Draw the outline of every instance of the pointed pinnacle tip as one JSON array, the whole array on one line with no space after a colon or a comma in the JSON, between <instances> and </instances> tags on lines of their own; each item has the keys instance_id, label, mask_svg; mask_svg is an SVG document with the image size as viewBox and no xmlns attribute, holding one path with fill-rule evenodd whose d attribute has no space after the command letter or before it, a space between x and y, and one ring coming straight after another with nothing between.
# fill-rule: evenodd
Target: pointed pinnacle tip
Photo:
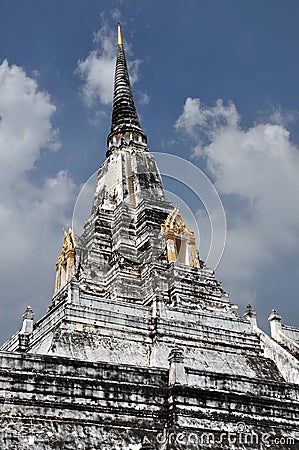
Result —
<instances>
[{"instance_id":1,"label":"pointed pinnacle tip","mask_svg":"<svg viewBox=\"0 0 299 450\"><path fill-rule=\"evenodd\" d=\"M118 45L122 45L123 41L122 43L122 36L120 23L118 21Z\"/></svg>"}]
</instances>

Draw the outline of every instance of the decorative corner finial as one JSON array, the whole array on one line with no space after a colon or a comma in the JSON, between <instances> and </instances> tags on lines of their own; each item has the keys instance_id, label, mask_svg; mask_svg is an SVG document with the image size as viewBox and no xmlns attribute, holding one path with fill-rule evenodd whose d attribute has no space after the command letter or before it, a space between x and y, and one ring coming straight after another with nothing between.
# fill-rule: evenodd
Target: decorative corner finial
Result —
<instances>
[{"instance_id":1,"label":"decorative corner finial","mask_svg":"<svg viewBox=\"0 0 299 450\"><path fill-rule=\"evenodd\" d=\"M23 319L25 320L25 319L29 320L33 320L33 319L35 315L33 311L31 306L27 306L27 307L23 315Z\"/></svg>"},{"instance_id":2,"label":"decorative corner finial","mask_svg":"<svg viewBox=\"0 0 299 450\"><path fill-rule=\"evenodd\" d=\"M271 321L276 321L281 322L281 317L276 310L277 309L272 309L270 316L269 315L268 319L271 323Z\"/></svg>"},{"instance_id":3,"label":"decorative corner finial","mask_svg":"<svg viewBox=\"0 0 299 450\"><path fill-rule=\"evenodd\" d=\"M118 24L118 45L122 45L123 44L122 39L121 27L119 21Z\"/></svg>"},{"instance_id":4,"label":"decorative corner finial","mask_svg":"<svg viewBox=\"0 0 299 450\"><path fill-rule=\"evenodd\" d=\"M252 306L250 305L252 304L248 304L246 308L246 310L244 316L251 317L256 317L256 313Z\"/></svg>"}]
</instances>

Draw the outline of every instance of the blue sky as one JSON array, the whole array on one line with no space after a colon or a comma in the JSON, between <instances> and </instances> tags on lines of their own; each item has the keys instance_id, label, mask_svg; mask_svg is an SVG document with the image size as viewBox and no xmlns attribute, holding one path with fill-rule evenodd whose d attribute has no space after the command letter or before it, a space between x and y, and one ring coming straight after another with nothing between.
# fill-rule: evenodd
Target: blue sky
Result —
<instances>
[{"instance_id":1,"label":"blue sky","mask_svg":"<svg viewBox=\"0 0 299 450\"><path fill-rule=\"evenodd\" d=\"M276 307L286 323L299 325L297 283L299 270L298 243L299 219L298 215L299 169L298 156L299 134L298 78L299 6L297 1L241 1L236 0L140 1L51 0L51 2L2 0L0 19L0 145L1 163L0 238L2 258L0 321L3 339L19 328L22 314L27 304L31 304L39 318L50 303L54 281L54 265L61 246L63 228L69 224L76 197L80 187L99 166L105 156L111 109L109 89L110 72L114 58L117 20L121 20L138 112L152 151L162 151L189 159L206 173L215 184L226 210L228 223L228 245L217 274L242 313L247 302L253 303L263 328L271 308ZM177 189L166 180L168 189ZM19 137L25 134L27 138L21 142ZM191 202L195 213L197 206Z\"/></svg>"}]
</instances>

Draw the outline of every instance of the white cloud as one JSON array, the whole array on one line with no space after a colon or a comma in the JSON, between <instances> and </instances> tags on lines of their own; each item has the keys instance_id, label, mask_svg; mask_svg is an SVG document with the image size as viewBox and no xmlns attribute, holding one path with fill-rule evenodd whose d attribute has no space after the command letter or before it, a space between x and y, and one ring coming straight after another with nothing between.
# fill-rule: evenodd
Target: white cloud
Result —
<instances>
[{"instance_id":1,"label":"white cloud","mask_svg":"<svg viewBox=\"0 0 299 450\"><path fill-rule=\"evenodd\" d=\"M186 133L195 142L194 154L205 159L208 171L215 181L215 185L229 209L227 210L229 227L226 249L218 272L229 290L239 295L241 291L245 301L255 296L253 287L268 267L279 264L282 255L298 253L299 243L298 237L299 227L298 205L299 201L299 150L291 141L289 132L282 124L273 124L274 116L266 123L257 124L245 130L240 125L240 117L234 104L230 103L226 106L220 100L211 108L202 105L199 99L188 98L184 106L183 112L176 123L176 128ZM280 112L278 117L281 123L282 116Z\"/></svg>"},{"instance_id":2,"label":"white cloud","mask_svg":"<svg viewBox=\"0 0 299 450\"><path fill-rule=\"evenodd\" d=\"M108 56L110 55L99 55L97 51L92 51L85 60L78 62L78 71L85 83L83 87L83 95L87 106L91 107L94 103L96 99L101 103L105 105L110 104L112 100L113 84L113 74L115 62L113 57Z\"/></svg>"},{"instance_id":3,"label":"white cloud","mask_svg":"<svg viewBox=\"0 0 299 450\"><path fill-rule=\"evenodd\" d=\"M292 111L284 112L279 108L275 108L272 112L269 117L271 123L278 124L284 126L288 126L290 123L298 121L299 115L298 111Z\"/></svg>"},{"instance_id":4,"label":"white cloud","mask_svg":"<svg viewBox=\"0 0 299 450\"><path fill-rule=\"evenodd\" d=\"M223 105L223 100L219 99L216 102L215 106L211 107L207 107L202 104L199 98L189 98L186 99L183 112L176 122L175 127L178 129L183 129L192 136L200 134L208 134L211 138L215 132L217 132L224 127L227 128L235 128L239 121L239 115L234 104L230 101L227 107Z\"/></svg>"},{"instance_id":5,"label":"white cloud","mask_svg":"<svg viewBox=\"0 0 299 450\"><path fill-rule=\"evenodd\" d=\"M113 84L116 55L116 30L110 28L105 22L98 32L95 33L94 42L97 46L97 49L91 51L87 57L83 60L78 61L77 72L84 82L82 90L84 100L88 107L92 107L98 102L103 105L107 105L111 104L113 95ZM140 62L138 59L127 59L128 68L130 75L131 84L134 84L138 79L138 73ZM126 46L127 54L131 55L130 49Z\"/></svg>"},{"instance_id":6,"label":"white cloud","mask_svg":"<svg viewBox=\"0 0 299 450\"><path fill-rule=\"evenodd\" d=\"M6 60L0 66L0 155L1 159L0 174L0 183L4 184L12 178L17 176L22 171L31 169L39 155L42 148L45 147L56 149L58 145L56 134L51 125L49 118L55 112L56 108L50 101L48 94L37 90L37 83L34 79L27 77L23 70L15 65L10 66Z\"/></svg>"},{"instance_id":7,"label":"white cloud","mask_svg":"<svg viewBox=\"0 0 299 450\"><path fill-rule=\"evenodd\" d=\"M150 102L151 98L148 94L141 92L139 96L139 104L142 105L146 105Z\"/></svg>"},{"instance_id":8,"label":"white cloud","mask_svg":"<svg viewBox=\"0 0 299 450\"><path fill-rule=\"evenodd\" d=\"M1 294L0 311L1 331L6 335L16 331L12 325L19 327L22 313L27 304L31 304L39 314L44 313L50 302L54 277L54 263L61 245L62 236L61 227L67 224L66 210L68 205L71 206L74 192L74 185L67 173L62 171L52 178L46 178L41 185L34 183L33 169L43 150L52 150L58 148L57 132L50 123L56 109L47 93L39 90L36 81L28 76L22 68L4 61L0 66L0 153L1 157L0 176L1 197L0 202L0 242L2 262L0 276Z\"/></svg>"}]
</instances>

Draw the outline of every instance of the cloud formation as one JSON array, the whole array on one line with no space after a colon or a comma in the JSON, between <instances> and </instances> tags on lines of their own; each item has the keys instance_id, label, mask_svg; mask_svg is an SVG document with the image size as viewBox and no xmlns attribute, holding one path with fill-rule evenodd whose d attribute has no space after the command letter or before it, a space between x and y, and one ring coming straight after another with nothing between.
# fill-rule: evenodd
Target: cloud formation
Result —
<instances>
[{"instance_id":1,"label":"cloud formation","mask_svg":"<svg viewBox=\"0 0 299 450\"><path fill-rule=\"evenodd\" d=\"M0 275L1 294L0 311L0 322L2 333L8 336L18 329L10 329L14 323L19 328L22 311L30 303L38 314L44 313L50 301L54 276L54 265L62 238L62 226L67 224L67 206L72 204L75 187L67 172L61 171L53 178L44 179L41 185L34 182L34 169L43 152L57 150L59 146L57 131L53 127L51 121L56 109L47 93L39 90L36 80L28 76L22 68L15 65L10 65L5 59L0 66L0 153L1 157L0 176L1 197L0 202L0 241L2 265Z\"/></svg>"},{"instance_id":2,"label":"cloud formation","mask_svg":"<svg viewBox=\"0 0 299 450\"><path fill-rule=\"evenodd\" d=\"M233 128L237 126L240 118L235 106L231 101L226 107L223 103L222 99L217 99L215 106L208 107L201 103L200 98L189 98L186 99L183 112L176 122L175 127L184 131L191 136L197 138L200 136L207 135L210 139L223 128Z\"/></svg>"},{"instance_id":3,"label":"cloud formation","mask_svg":"<svg viewBox=\"0 0 299 450\"><path fill-rule=\"evenodd\" d=\"M175 125L177 129L184 132L192 141L194 155L205 160L207 170L214 180L217 190L221 194L226 208L229 228L226 248L219 272L226 286L239 297L238 302L254 301L254 286L267 269L278 264L282 256L296 254L299 247L298 233L299 227L298 205L299 201L299 150L291 141L289 132L282 124L282 113L278 114L280 124L274 124L275 114L266 122L245 129L240 126L240 116L236 107L232 102L226 105L219 99L213 107L208 107L202 104L199 99L187 98L182 113Z\"/></svg>"},{"instance_id":4,"label":"cloud formation","mask_svg":"<svg viewBox=\"0 0 299 450\"><path fill-rule=\"evenodd\" d=\"M38 91L37 84L35 80L26 76L25 72L20 68L14 65L10 66L6 59L0 66L0 152L1 158L0 175L1 173L0 182L5 183L22 172L31 169L40 153L41 149L45 147L57 149L58 145L57 136L51 125L50 118L56 110L55 106L51 102L47 93Z\"/></svg>"},{"instance_id":5,"label":"cloud formation","mask_svg":"<svg viewBox=\"0 0 299 450\"><path fill-rule=\"evenodd\" d=\"M82 79L84 83L82 90L84 100L87 106L91 107L98 103L102 105L107 105L111 104L113 95L113 84L116 55L116 31L111 29L105 21L102 27L94 34L94 43L97 48L91 51L85 59L78 61L76 72ZM134 84L138 79L138 71L141 60L135 59L127 59L128 68L130 75L131 84ZM127 53L131 56L130 48L126 45Z\"/></svg>"}]
</instances>

